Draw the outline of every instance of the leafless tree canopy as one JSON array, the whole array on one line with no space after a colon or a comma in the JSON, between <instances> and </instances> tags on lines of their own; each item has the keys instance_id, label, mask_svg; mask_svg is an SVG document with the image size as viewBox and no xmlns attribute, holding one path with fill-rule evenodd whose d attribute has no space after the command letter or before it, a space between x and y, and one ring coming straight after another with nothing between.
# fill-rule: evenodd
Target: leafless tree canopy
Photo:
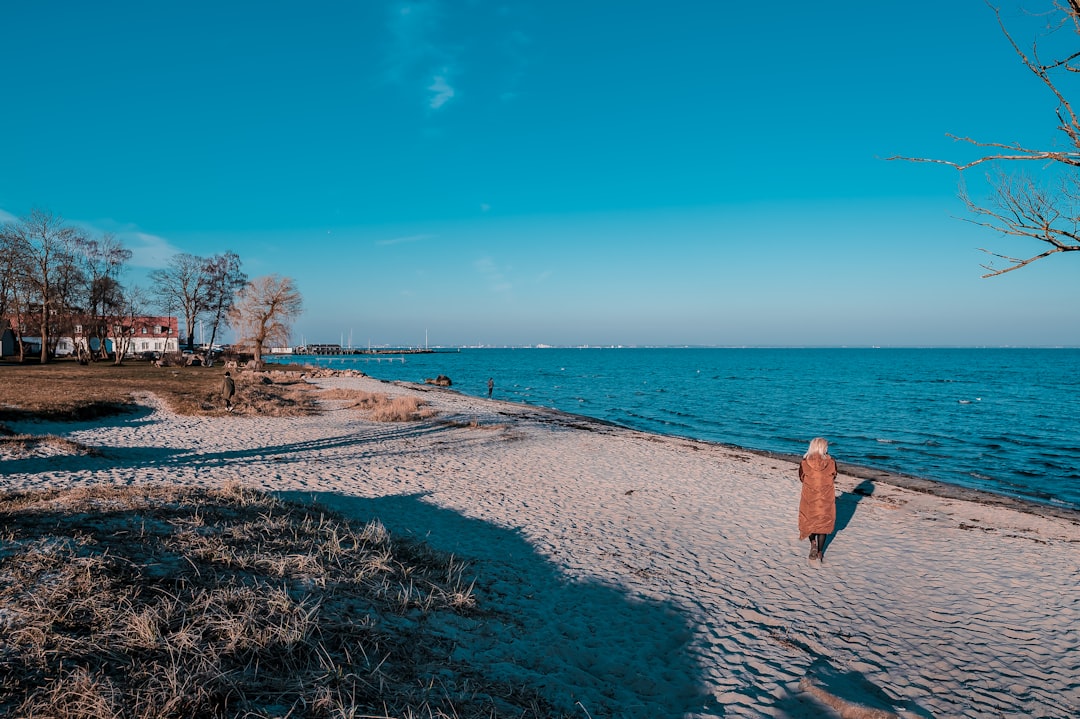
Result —
<instances>
[{"instance_id":1,"label":"leafless tree canopy","mask_svg":"<svg viewBox=\"0 0 1080 719\"><path fill-rule=\"evenodd\" d=\"M60 326L60 321L70 321L77 294L85 281L77 261L80 245L84 239L78 231L64 223L62 218L41 210L34 210L29 215L3 227L3 256L8 296L4 303L9 306L20 328L35 326L41 341L41 362L47 362L55 347L56 340L69 328Z\"/></svg>"},{"instance_id":2,"label":"leafless tree canopy","mask_svg":"<svg viewBox=\"0 0 1080 719\"><path fill-rule=\"evenodd\" d=\"M105 359L107 355L106 339L116 325L116 318L124 314L124 306L128 303L127 292L121 283L121 276L126 264L132 258L132 252L123 247L113 234L106 234L100 239L83 238L80 243L83 257L82 264L85 276L87 305L80 319L85 337L97 337L98 359Z\"/></svg>"},{"instance_id":3,"label":"leafless tree canopy","mask_svg":"<svg viewBox=\"0 0 1080 719\"><path fill-rule=\"evenodd\" d=\"M1080 49L1072 50L1080 40L1080 0L1055 0L1052 10L1044 16L1046 23L1041 37L1027 50L1018 43L1006 25L998 8L991 6L1005 37L1028 70L1047 88L1056 103L1057 128L1066 140L1062 148L1038 148L1019 143L998 143L951 135L955 139L980 149L985 153L975 159L963 162L917 157L897 157L889 158L948 165L962 173L976 167L990 167L991 196L984 203L971 199L961 179L961 199L972 214L971 222L1007 235L1033 239L1044 244L1042 251L1026 257L1017 257L979 248L994 258L984 265L985 277L1001 275L1051 255L1080 250L1080 181L1075 173L1080 166L1080 122L1068 96L1069 85L1076 82L1075 73L1080 73ZM1010 173L1003 168L1034 161L1042 182L1023 172ZM1039 46L1043 41L1050 46L1049 56L1044 57ZM995 265L995 260L1004 261L1004 265Z\"/></svg>"},{"instance_id":4,"label":"leafless tree canopy","mask_svg":"<svg viewBox=\"0 0 1080 719\"><path fill-rule=\"evenodd\" d=\"M194 350L194 341L195 327L199 316L207 311L210 298L209 278L206 271L206 260L187 253L173 255L166 268L155 270L150 274L159 310L166 314L170 315L175 311L184 317L186 333L186 347L190 350Z\"/></svg>"},{"instance_id":5,"label":"leafless tree canopy","mask_svg":"<svg viewBox=\"0 0 1080 719\"><path fill-rule=\"evenodd\" d=\"M0 319L10 320L16 333L16 342L20 358L24 357L24 336L36 334L41 341L40 360L46 362L55 355L60 337L80 337L77 349L82 357L90 350L90 338L97 338L98 359L104 359L107 353L106 337L118 338L117 327L132 325L132 313L144 311L138 288L125 288L120 282L132 254L115 236L108 234L96 239L69 225L59 216L37 208L24 217L0 227Z\"/></svg>"},{"instance_id":6,"label":"leafless tree canopy","mask_svg":"<svg viewBox=\"0 0 1080 719\"><path fill-rule=\"evenodd\" d=\"M238 343L246 345L252 350L256 364L261 366L264 347L273 342L288 343L292 321L302 313L302 297L291 278L273 275L256 278L247 284L239 295L232 313L232 324L238 335Z\"/></svg>"},{"instance_id":7,"label":"leafless tree canopy","mask_svg":"<svg viewBox=\"0 0 1080 719\"><path fill-rule=\"evenodd\" d=\"M212 349L220 328L229 324L232 311L235 305L237 294L247 285L248 279L241 269L241 260L235 252L227 252L207 259L205 263L205 269L208 278L207 287L207 315L211 332L208 347ZM207 356L213 356L210 351Z\"/></svg>"}]
</instances>

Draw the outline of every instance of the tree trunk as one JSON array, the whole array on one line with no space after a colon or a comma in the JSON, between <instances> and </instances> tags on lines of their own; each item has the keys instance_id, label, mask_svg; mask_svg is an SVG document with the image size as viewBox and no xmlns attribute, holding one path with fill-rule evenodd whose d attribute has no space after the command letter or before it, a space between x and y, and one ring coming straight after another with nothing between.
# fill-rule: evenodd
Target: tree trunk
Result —
<instances>
[{"instance_id":1,"label":"tree trunk","mask_svg":"<svg viewBox=\"0 0 1080 719\"><path fill-rule=\"evenodd\" d=\"M42 307L40 334L41 347L40 348L40 363L45 365L48 361L48 306L47 302L43 302Z\"/></svg>"}]
</instances>

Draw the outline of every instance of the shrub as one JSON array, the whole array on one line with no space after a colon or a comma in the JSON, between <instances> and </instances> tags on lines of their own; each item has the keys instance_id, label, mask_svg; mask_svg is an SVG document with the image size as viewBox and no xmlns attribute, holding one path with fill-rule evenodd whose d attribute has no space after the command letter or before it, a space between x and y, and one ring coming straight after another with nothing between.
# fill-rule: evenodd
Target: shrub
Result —
<instances>
[{"instance_id":1,"label":"shrub","mask_svg":"<svg viewBox=\"0 0 1080 719\"><path fill-rule=\"evenodd\" d=\"M325 400L342 401L346 403L346 408L357 409L368 412L368 419L381 422L415 421L436 416L436 411L426 407L426 403L410 394L391 398L384 394L372 393L360 390L335 388L321 391L319 396Z\"/></svg>"}]
</instances>

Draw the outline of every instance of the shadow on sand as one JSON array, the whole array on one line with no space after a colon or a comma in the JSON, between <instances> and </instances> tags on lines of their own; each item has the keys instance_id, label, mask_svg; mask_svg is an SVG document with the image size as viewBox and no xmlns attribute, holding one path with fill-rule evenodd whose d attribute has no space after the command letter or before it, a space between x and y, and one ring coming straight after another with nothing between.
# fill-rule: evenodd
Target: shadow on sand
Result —
<instances>
[{"instance_id":1,"label":"shadow on sand","mask_svg":"<svg viewBox=\"0 0 1080 719\"><path fill-rule=\"evenodd\" d=\"M844 719L891 719L910 718L933 719L933 714L911 700L893 698L879 688L858 671L838 669L823 657L818 657L812 663L801 681L797 692L785 692L775 706L776 715L785 719L807 719L811 716L838 716ZM816 707L814 712L808 711L808 707Z\"/></svg>"},{"instance_id":2,"label":"shadow on sand","mask_svg":"<svg viewBox=\"0 0 1080 719\"><path fill-rule=\"evenodd\" d=\"M865 479L850 492L844 492L836 499L836 520L833 534L829 535L825 546L826 550L837 535L847 528L854 516L859 502L864 498L872 496L875 490L875 485L873 481Z\"/></svg>"},{"instance_id":3,"label":"shadow on sand","mask_svg":"<svg viewBox=\"0 0 1080 719\"><path fill-rule=\"evenodd\" d=\"M487 614L481 628L457 639L459 650L489 678L538 686L549 700L569 714L578 715L583 708L590 716L650 717L681 717L688 713L721 716L725 712L705 690L701 667L687 652L693 625L671 605L653 600L628 596L620 589L593 582L570 581L553 562L537 553L518 530L501 527L431 504L424 494L393 495L369 499L333 493L283 492L278 495L293 501L313 501L361 522L376 518L394 534L421 540L440 551L450 553L473 564L479 609Z\"/></svg>"},{"instance_id":4,"label":"shadow on sand","mask_svg":"<svg viewBox=\"0 0 1080 719\"><path fill-rule=\"evenodd\" d=\"M199 472L225 470L231 467L242 466L254 458L284 464L306 461L310 454L334 449L355 449L357 459L365 457L363 447L380 441L406 439L442 430L434 423L403 426L397 425L361 434L349 432L343 435L276 444L268 443L257 448L212 451L151 445L128 447L91 447L97 451L94 455L78 454L61 455L44 458L37 456L5 460L5 473L68 472L109 470L119 468L148 470L146 480L158 479L172 467L196 468ZM34 434L68 434L81 429L123 425L136 426L156 424L151 411L135 412L107 422L77 423L35 423L20 427L20 431L33 430ZM409 450L400 454L416 454L422 450ZM389 456L387 452L379 451L382 455Z\"/></svg>"}]
</instances>

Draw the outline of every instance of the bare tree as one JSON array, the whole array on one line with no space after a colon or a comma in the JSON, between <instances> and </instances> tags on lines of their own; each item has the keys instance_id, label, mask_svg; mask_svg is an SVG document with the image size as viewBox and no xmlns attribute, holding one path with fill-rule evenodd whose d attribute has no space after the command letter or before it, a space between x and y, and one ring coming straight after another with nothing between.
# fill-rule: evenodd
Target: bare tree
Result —
<instances>
[{"instance_id":1,"label":"bare tree","mask_svg":"<svg viewBox=\"0 0 1080 719\"><path fill-rule=\"evenodd\" d=\"M53 298L48 316L48 337L47 348L49 357L55 357L58 352L58 345L62 337L73 338L75 327L81 315L85 299L86 278L79 263L79 247L82 237L76 233L72 247L67 251L58 256L53 284Z\"/></svg>"},{"instance_id":2,"label":"bare tree","mask_svg":"<svg viewBox=\"0 0 1080 719\"><path fill-rule=\"evenodd\" d=\"M104 319L107 324L112 330L114 358L114 365L120 366L131 348L140 323L145 322L146 308L147 302L145 293L140 287L133 287L126 289L121 288L108 307L108 313Z\"/></svg>"},{"instance_id":3,"label":"bare tree","mask_svg":"<svg viewBox=\"0 0 1080 719\"><path fill-rule=\"evenodd\" d=\"M240 293L232 313L232 320L239 337L238 342L252 349L256 366L261 368L264 345L271 342L288 343L292 321L302 313L302 297L291 278L272 275L256 278L249 282Z\"/></svg>"},{"instance_id":4,"label":"bare tree","mask_svg":"<svg viewBox=\"0 0 1080 719\"><path fill-rule=\"evenodd\" d=\"M75 229L68 227L60 217L44 211L35 209L27 216L4 226L5 247L10 247L16 282L22 284L28 293L27 308L33 305L41 343L40 359L43 364L49 360L51 342L53 347L58 329L54 318L70 313L71 294L78 281L75 260L77 243L82 238Z\"/></svg>"},{"instance_id":5,"label":"bare tree","mask_svg":"<svg viewBox=\"0 0 1080 719\"><path fill-rule=\"evenodd\" d=\"M1080 73L1080 50L1054 49L1048 60L1040 56L1039 40L1033 43L1030 53L1024 51L1007 28L998 8L990 6L1006 38L1021 61L1048 88L1056 103L1057 129L1067 138L1066 149L1039 149L1020 143L983 142L969 137L949 136L980 149L985 154L965 162L900 156L888 158L948 165L961 172L961 199L974 217L968 221L1007 235L1033 239L1046 245L1042 251L1026 257L1016 257L979 248L993 257L1006 262L1006 266L995 266L993 259L981 267L988 271L983 277L997 276L1020 268L1051 255L1080 250L1080 186L1075 169L1080 167L1080 121L1063 89L1073 73ZM1080 0L1056 0L1040 39L1060 44L1062 32L1074 42L1080 37ZM991 187L991 199L981 204L971 199L963 181L963 172L981 166L994 167L988 177ZM1025 174L1010 174L1001 169L1004 164L1040 162L1040 170L1054 181L1041 186Z\"/></svg>"},{"instance_id":6,"label":"bare tree","mask_svg":"<svg viewBox=\"0 0 1080 719\"><path fill-rule=\"evenodd\" d=\"M12 234L5 231L0 233L0 247L3 251L0 255L3 269L4 311L3 316L12 320L11 327L13 334L19 363L26 361L26 344L24 340L24 330L30 321L29 312L30 304L33 293L25 274L25 260L21 243L16 242Z\"/></svg>"},{"instance_id":7,"label":"bare tree","mask_svg":"<svg viewBox=\"0 0 1080 719\"><path fill-rule=\"evenodd\" d=\"M194 350L194 340L195 326L199 318L207 309L210 293L206 259L182 252L172 257L167 267L150 273L150 277L155 284L156 302L159 309L166 314L172 314L174 309L179 309L185 318L186 346L188 350Z\"/></svg>"},{"instance_id":8,"label":"bare tree","mask_svg":"<svg viewBox=\"0 0 1080 719\"><path fill-rule=\"evenodd\" d=\"M17 291L16 252L14 245L9 239L6 232L0 230L0 334L8 328L5 320L20 314Z\"/></svg>"},{"instance_id":9,"label":"bare tree","mask_svg":"<svg viewBox=\"0 0 1080 719\"><path fill-rule=\"evenodd\" d=\"M206 270L208 278L207 314L211 331L206 357L208 363L212 361L213 348L220 326L228 326L231 313L235 305L237 294L248 284L248 278L240 269L241 265L239 256L231 251L213 257L206 261Z\"/></svg>"},{"instance_id":10,"label":"bare tree","mask_svg":"<svg viewBox=\"0 0 1080 719\"><path fill-rule=\"evenodd\" d=\"M113 234L104 234L100 240L86 238L80 243L85 277L87 285L85 289L86 299L85 310L82 318L83 336L87 338L94 337L98 340L98 355L103 359L107 356L106 339L110 333L110 318L122 313L120 307L125 303L124 290L119 280L126 264L132 256L132 252L124 247ZM91 350L88 342L86 350Z\"/></svg>"}]
</instances>

